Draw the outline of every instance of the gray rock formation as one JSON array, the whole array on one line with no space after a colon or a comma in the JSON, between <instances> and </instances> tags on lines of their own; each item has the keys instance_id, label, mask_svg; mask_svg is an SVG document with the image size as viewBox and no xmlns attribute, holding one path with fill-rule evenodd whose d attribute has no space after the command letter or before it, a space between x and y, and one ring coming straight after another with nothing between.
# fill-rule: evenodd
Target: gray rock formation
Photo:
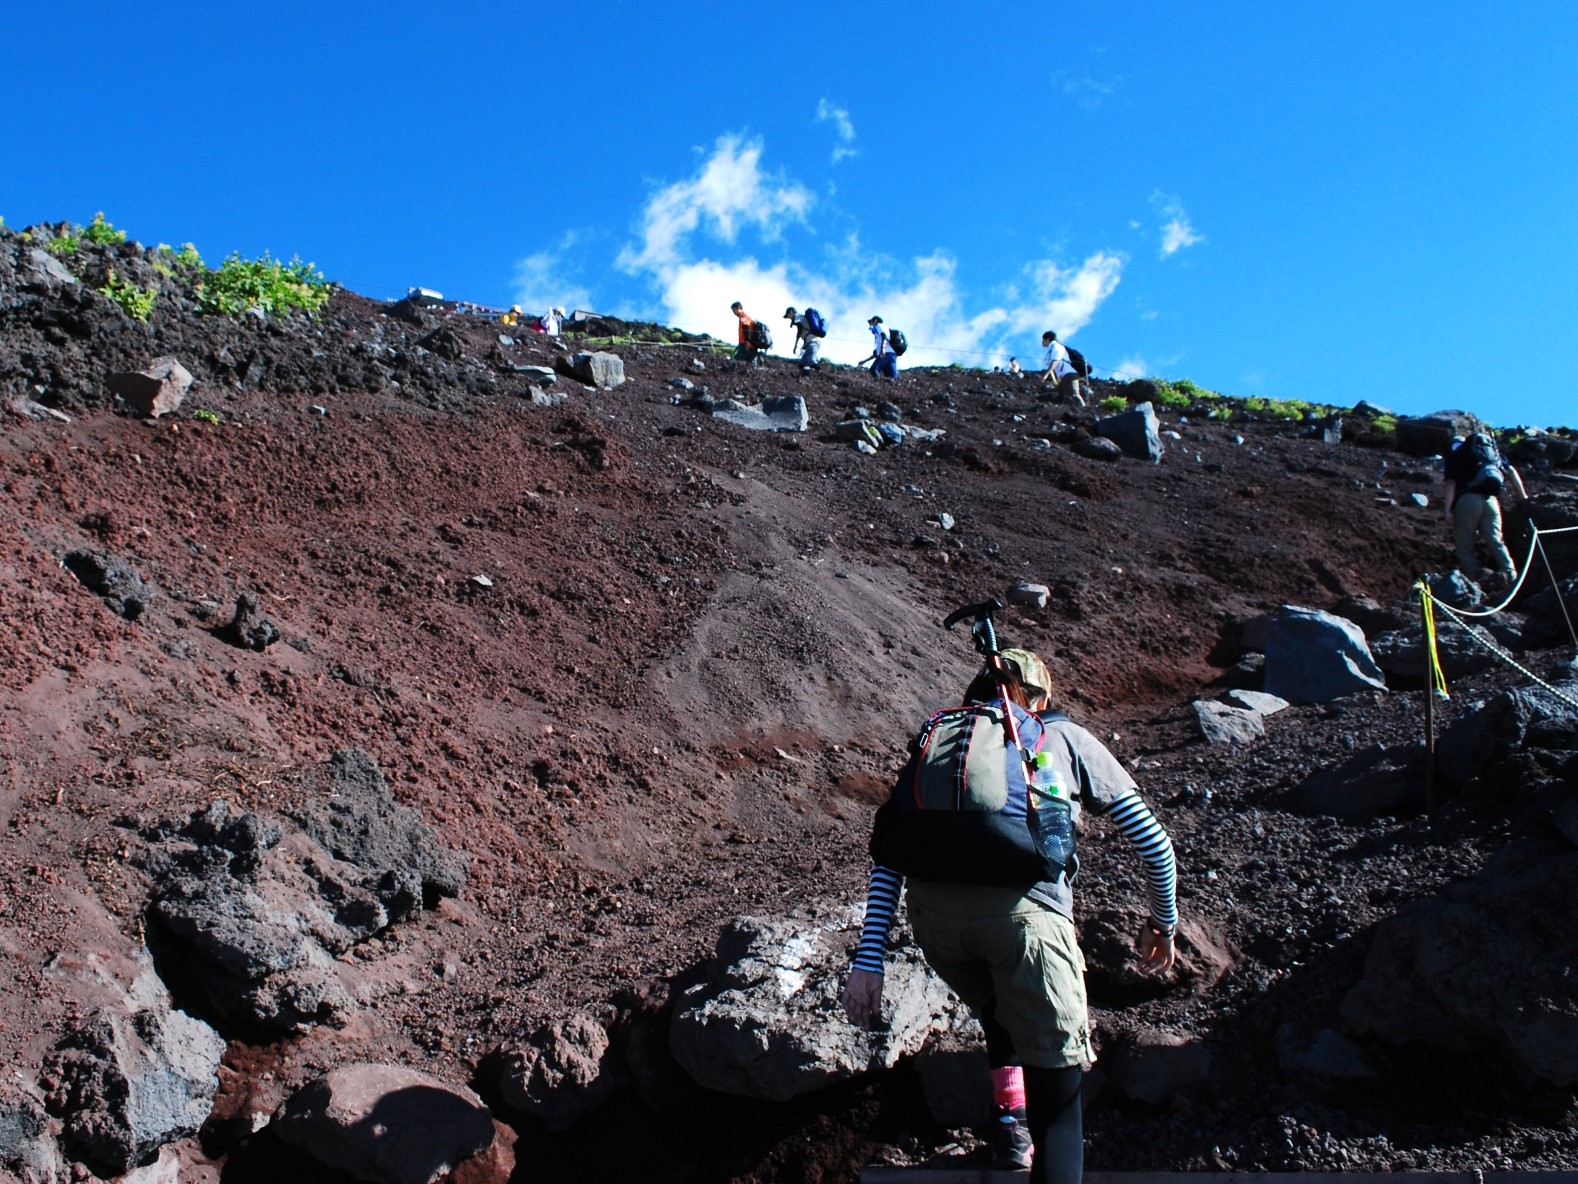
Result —
<instances>
[{"instance_id":1,"label":"gray rock formation","mask_svg":"<svg viewBox=\"0 0 1578 1184\"><path fill-rule=\"evenodd\" d=\"M1149 1030L1141 1030L1123 1041L1106 1063L1109 1080L1121 1093L1134 1100L1154 1105L1165 1102L1175 1095L1205 1080L1210 1070L1210 1052L1199 1038Z\"/></svg>"},{"instance_id":2,"label":"gray rock formation","mask_svg":"<svg viewBox=\"0 0 1578 1184\"><path fill-rule=\"evenodd\" d=\"M567 362L571 376L584 383L600 390L614 389L625 382L624 362L616 355L604 352L574 354L569 357Z\"/></svg>"},{"instance_id":3,"label":"gray rock formation","mask_svg":"<svg viewBox=\"0 0 1578 1184\"><path fill-rule=\"evenodd\" d=\"M493 1120L485 1105L470 1090L408 1068L377 1064L359 1064L339 1068L305 1086L283 1105L268 1128L284 1142L301 1149L325 1166L343 1171L372 1184L435 1184L467 1160L487 1150L496 1138Z\"/></svg>"},{"instance_id":4,"label":"gray rock formation","mask_svg":"<svg viewBox=\"0 0 1578 1184\"><path fill-rule=\"evenodd\" d=\"M1439 767L1446 778L1458 783L1470 782L1521 748L1530 747L1566 751L1578 744L1578 709L1537 685L1502 692L1448 727L1438 742ZM1568 683L1561 688L1568 697L1578 701L1578 686Z\"/></svg>"},{"instance_id":5,"label":"gray rock formation","mask_svg":"<svg viewBox=\"0 0 1578 1184\"><path fill-rule=\"evenodd\" d=\"M857 907L812 908L786 918L739 917L722 931L708 981L687 991L678 1004L670 1032L670 1046L677 1061L699 1085L727 1093L780 1102L870 1069L891 1067L902 1057L919 1051L931 1037L971 1021L911 945L901 942L887 960L883 1002L884 1031L866 1034L846 1022L838 1002L853 940L858 936L861 913Z\"/></svg>"},{"instance_id":6,"label":"gray rock formation","mask_svg":"<svg viewBox=\"0 0 1578 1184\"><path fill-rule=\"evenodd\" d=\"M522 1048L506 1050L500 1060L499 1089L504 1104L540 1119L550 1131L564 1131L581 1117L600 1106L624 1080L623 1070L613 1050L608 1031L594 1014L580 1013L542 1027Z\"/></svg>"},{"instance_id":7,"label":"gray rock formation","mask_svg":"<svg viewBox=\"0 0 1578 1184\"><path fill-rule=\"evenodd\" d=\"M783 432L803 432L808 429L809 417L804 399L799 396L772 396L753 406L739 403L731 399L719 400L711 406L712 417L752 430Z\"/></svg>"},{"instance_id":8,"label":"gray rock formation","mask_svg":"<svg viewBox=\"0 0 1578 1184\"><path fill-rule=\"evenodd\" d=\"M125 562L109 555L93 551L78 550L67 553L62 564L86 587L101 597L112 610L128 620L137 620L153 600L154 589Z\"/></svg>"},{"instance_id":9,"label":"gray rock formation","mask_svg":"<svg viewBox=\"0 0 1578 1184\"><path fill-rule=\"evenodd\" d=\"M1470 636L1471 632L1500 649L1499 644L1487 629L1476 625L1467 629L1457 624L1438 621L1436 635L1436 653L1446 676L1453 679L1489 668L1496 660L1491 651ZM1375 662L1386 674L1410 679L1423 680L1427 674L1423 625L1417 623L1404 628L1380 634L1370 643Z\"/></svg>"},{"instance_id":10,"label":"gray rock formation","mask_svg":"<svg viewBox=\"0 0 1578 1184\"><path fill-rule=\"evenodd\" d=\"M224 1042L209 1026L181 1012L155 1006L128 1014L104 1010L61 1040L45 1064L49 1109L62 1118L61 1141L71 1154L101 1174L120 1175L155 1153L165 1143L197 1133L211 1109Z\"/></svg>"},{"instance_id":11,"label":"gray rock formation","mask_svg":"<svg viewBox=\"0 0 1578 1184\"><path fill-rule=\"evenodd\" d=\"M1264 690L1294 703L1324 702L1363 690L1385 689L1384 677L1371 654L1362 631L1350 621L1318 610L1285 605L1272 615L1265 642Z\"/></svg>"},{"instance_id":12,"label":"gray rock formation","mask_svg":"<svg viewBox=\"0 0 1578 1184\"><path fill-rule=\"evenodd\" d=\"M1417 1043L1461 1054L1491 1058L1566 1089L1578 1084L1578 993L1573 992L1572 968L1578 957L1578 930L1556 902L1570 902L1578 891L1578 853L1569 848L1555 857L1529 847L1504 851L1478 880L1453 885L1436 898L1413 902L1379 925L1361 979L1342 1001L1341 1015L1350 1028L1397 1045Z\"/></svg>"},{"instance_id":13,"label":"gray rock formation","mask_svg":"<svg viewBox=\"0 0 1578 1184\"><path fill-rule=\"evenodd\" d=\"M124 400L129 409L141 416L155 418L179 409L193 382L193 375L174 357L160 357L141 372L120 372L111 374L106 380L111 392Z\"/></svg>"},{"instance_id":14,"label":"gray rock formation","mask_svg":"<svg viewBox=\"0 0 1578 1184\"><path fill-rule=\"evenodd\" d=\"M1463 411L1445 410L1427 416L1399 418L1396 424L1395 439L1398 450L1412 456L1421 457L1446 454L1454 436L1467 436L1487 426L1474 415Z\"/></svg>"},{"instance_id":15,"label":"gray rock formation","mask_svg":"<svg viewBox=\"0 0 1578 1184\"><path fill-rule=\"evenodd\" d=\"M1072 450L1077 454L1088 459L1104 461L1117 461L1123 454L1122 449L1115 441L1102 437L1081 437L1072 444Z\"/></svg>"},{"instance_id":16,"label":"gray rock formation","mask_svg":"<svg viewBox=\"0 0 1578 1184\"><path fill-rule=\"evenodd\" d=\"M1096 419L1093 426L1098 435L1113 440L1125 455L1159 464L1163 454L1158 420L1152 403L1144 402L1116 415Z\"/></svg>"},{"instance_id":17,"label":"gray rock formation","mask_svg":"<svg viewBox=\"0 0 1578 1184\"><path fill-rule=\"evenodd\" d=\"M0 1082L0 1176L7 1176L25 1184L63 1184L68 1178L61 1156L49 1131L49 1122L42 1100L16 1082Z\"/></svg>"},{"instance_id":18,"label":"gray rock formation","mask_svg":"<svg viewBox=\"0 0 1578 1184\"><path fill-rule=\"evenodd\" d=\"M1211 701L1195 701L1192 705L1202 734L1209 744L1246 744L1265 736L1265 729L1262 713L1252 709Z\"/></svg>"}]
</instances>

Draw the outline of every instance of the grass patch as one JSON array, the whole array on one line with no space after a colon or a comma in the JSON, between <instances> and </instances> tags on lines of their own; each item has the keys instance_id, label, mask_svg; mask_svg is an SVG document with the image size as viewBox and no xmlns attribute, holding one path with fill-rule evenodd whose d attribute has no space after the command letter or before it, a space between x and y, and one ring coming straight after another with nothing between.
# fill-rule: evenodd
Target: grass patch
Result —
<instances>
[{"instance_id":1,"label":"grass patch","mask_svg":"<svg viewBox=\"0 0 1578 1184\"><path fill-rule=\"evenodd\" d=\"M1119 412L1127 409L1129 403L1125 397L1118 395L1113 395L1102 399L1097 405L1100 410L1111 412Z\"/></svg>"},{"instance_id":2,"label":"grass patch","mask_svg":"<svg viewBox=\"0 0 1578 1184\"><path fill-rule=\"evenodd\" d=\"M80 247L81 240L79 235L67 230L44 244L44 249L57 257L68 257L75 254Z\"/></svg>"},{"instance_id":3,"label":"grass patch","mask_svg":"<svg viewBox=\"0 0 1578 1184\"><path fill-rule=\"evenodd\" d=\"M313 314L321 310L332 294L332 286L312 264L293 259L289 264L273 260L266 251L258 260L247 260L235 252L218 268L207 273L198 283L198 304L201 311L236 316L256 307L268 315L279 315L296 308Z\"/></svg>"},{"instance_id":4,"label":"grass patch","mask_svg":"<svg viewBox=\"0 0 1578 1184\"><path fill-rule=\"evenodd\" d=\"M1395 433L1397 426L1397 417L1393 415L1379 415L1370 421L1371 428L1379 433L1390 434Z\"/></svg>"},{"instance_id":5,"label":"grass patch","mask_svg":"<svg viewBox=\"0 0 1578 1184\"><path fill-rule=\"evenodd\" d=\"M220 426L223 422L222 417L217 413L211 410L205 409L193 411L192 416L194 420L214 426Z\"/></svg>"},{"instance_id":6,"label":"grass patch","mask_svg":"<svg viewBox=\"0 0 1578 1184\"><path fill-rule=\"evenodd\" d=\"M119 245L126 241L127 236L125 231L118 229L106 221L103 211L98 211L92 221L82 230L81 237L90 243L97 245Z\"/></svg>"},{"instance_id":7,"label":"grass patch","mask_svg":"<svg viewBox=\"0 0 1578 1184\"><path fill-rule=\"evenodd\" d=\"M127 315L140 322L146 322L150 317L157 295L157 289L143 289L128 281L123 281L113 269L109 274L105 285L97 290L101 294L113 300Z\"/></svg>"}]
</instances>

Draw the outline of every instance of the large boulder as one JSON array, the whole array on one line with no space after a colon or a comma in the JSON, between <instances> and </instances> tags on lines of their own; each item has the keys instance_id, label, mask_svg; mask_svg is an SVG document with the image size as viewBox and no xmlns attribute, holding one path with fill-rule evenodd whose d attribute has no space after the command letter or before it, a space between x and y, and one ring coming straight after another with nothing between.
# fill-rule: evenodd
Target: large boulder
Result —
<instances>
[{"instance_id":1,"label":"large boulder","mask_svg":"<svg viewBox=\"0 0 1578 1184\"><path fill-rule=\"evenodd\" d=\"M1204 1081L1210 1072L1211 1059L1209 1050L1198 1037L1147 1029L1142 1029L1121 1042L1116 1051L1106 1062L1110 1082L1127 1097L1151 1105L1158 1105Z\"/></svg>"},{"instance_id":2,"label":"large boulder","mask_svg":"<svg viewBox=\"0 0 1578 1184\"><path fill-rule=\"evenodd\" d=\"M220 800L182 822L163 824L146 833L152 844L137 859L153 879L154 895L148 911L150 943L166 978L179 981L206 1017L238 1030L263 1034L295 1033L320 1023L344 1023L356 1003L340 958L389 926L417 916L428 902L457 893L464 879L464 862L440 845L414 810L396 805L376 765L359 749L342 752L308 778L309 801L295 812L291 825L253 813L238 813Z\"/></svg>"},{"instance_id":3,"label":"large boulder","mask_svg":"<svg viewBox=\"0 0 1578 1184\"><path fill-rule=\"evenodd\" d=\"M157 1005L130 1013L105 1009L94 1014L86 1024L65 1036L46 1060L44 1077L50 1110L62 1119L61 1141L68 1151L101 1174L118 1176L155 1154L164 1143L195 1134L209 1115L218 1084L217 1071L226 1044L212 1028L180 1011Z\"/></svg>"},{"instance_id":4,"label":"large boulder","mask_svg":"<svg viewBox=\"0 0 1578 1184\"><path fill-rule=\"evenodd\" d=\"M1354 623L1320 610L1284 605L1271 618L1265 640L1264 690L1296 704L1325 702L1364 690L1385 690L1384 678L1369 649L1362 631Z\"/></svg>"},{"instance_id":5,"label":"large boulder","mask_svg":"<svg viewBox=\"0 0 1578 1184\"><path fill-rule=\"evenodd\" d=\"M676 1059L696 1083L721 1092L779 1102L873 1069L892 1067L902 1057L918 1052L933 1036L973 1022L925 965L919 951L901 938L886 963L881 1031L868 1034L843 1021L839 998L852 944L859 931L862 911L846 906L821 906L780 918L740 917L721 933L707 981L688 990L679 1000L670 1031L670 1047Z\"/></svg>"},{"instance_id":6,"label":"large boulder","mask_svg":"<svg viewBox=\"0 0 1578 1184\"><path fill-rule=\"evenodd\" d=\"M568 367L570 375L580 381L601 390L613 389L625 382L625 373L622 359L616 355L600 351L592 353L578 353L570 356L565 363Z\"/></svg>"},{"instance_id":7,"label":"large boulder","mask_svg":"<svg viewBox=\"0 0 1578 1184\"><path fill-rule=\"evenodd\" d=\"M73 550L64 557L63 564L84 586L102 598L111 610L130 621L137 620L154 599L154 589L125 561L111 555L89 550Z\"/></svg>"},{"instance_id":8,"label":"large boulder","mask_svg":"<svg viewBox=\"0 0 1578 1184\"><path fill-rule=\"evenodd\" d=\"M623 1081L624 1073L607 1030L595 1015L583 1012L543 1026L520 1048L505 1050L499 1059L499 1093L506 1105L541 1120L550 1131L564 1131L585 1114L599 1107Z\"/></svg>"},{"instance_id":9,"label":"large boulder","mask_svg":"<svg viewBox=\"0 0 1578 1184\"><path fill-rule=\"evenodd\" d=\"M20 1082L0 1080L0 1178L14 1179L23 1184L60 1184L68 1178L63 1162L49 1128L49 1119L41 1100Z\"/></svg>"},{"instance_id":10,"label":"large boulder","mask_svg":"<svg viewBox=\"0 0 1578 1184\"><path fill-rule=\"evenodd\" d=\"M1489 631L1478 625L1465 627L1456 623L1438 622L1436 637L1436 655L1447 678L1453 679L1489 668L1497 660L1488 645L1501 648ZM1376 663L1385 674L1412 680L1423 680L1427 673L1427 657L1422 624L1415 624L1380 634L1369 644Z\"/></svg>"},{"instance_id":11,"label":"large boulder","mask_svg":"<svg viewBox=\"0 0 1578 1184\"><path fill-rule=\"evenodd\" d=\"M809 417L804 398L797 396L774 396L766 398L758 405L746 405L731 399L719 400L711 406L712 417L752 430L784 432L805 432L809 424Z\"/></svg>"},{"instance_id":12,"label":"large boulder","mask_svg":"<svg viewBox=\"0 0 1578 1184\"><path fill-rule=\"evenodd\" d=\"M1405 417L1397 420L1394 438L1398 450L1408 455L1418 457L1445 455L1455 435L1466 437L1488 426L1475 416L1464 411L1446 410L1419 417Z\"/></svg>"},{"instance_id":13,"label":"large boulder","mask_svg":"<svg viewBox=\"0 0 1578 1184\"><path fill-rule=\"evenodd\" d=\"M1508 851L1477 880L1453 885L1438 897L1411 903L1378 927L1361 978L1342 1001L1341 1016L1352 1029L1396 1045L1421 1044L1461 1055L1496 1061L1566 1089L1578 1085L1578 993L1573 990L1572 969L1578 957L1578 930L1555 902L1571 902L1578 893L1578 853L1569 849L1555 856L1531 849Z\"/></svg>"},{"instance_id":14,"label":"large boulder","mask_svg":"<svg viewBox=\"0 0 1578 1184\"><path fill-rule=\"evenodd\" d=\"M1098 435L1113 440L1125 455L1159 464L1163 453L1158 420L1152 403L1145 402L1115 415L1096 419L1093 426Z\"/></svg>"},{"instance_id":15,"label":"large boulder","mask_svg":"<svg viewBox=\"0 0 1578 1184\"><path fill-rule=\"evenodd\" d=\"M1445 776L1458 784L1470 782L1523 747L1568 750L1578 746L1578 708L1566 700L1578 700L1578 687L1569 682L1560 685L1561 697L1539 686L1507 690L1480 704L1445 730L1438 743L1439 767Z\"/></svg>"},{"instance_id":16,"label":"large boulder","mask_svg":"<svg viewBox=\"0 0 1578 1184\"><path fill-rule=\"evenodd\" d=\"M144 417L156 417L175 411L180 407L194 380L190 372L174 357L160 357L141 372L119 372L111 374L107 381L112 393L120 397L133 412Z\"/></svg>"},{"instance_id":17,"label":"large boulder","mask_svg":"<svg viewBox=\"0 0 1578 1184\"><path fill-rule=\"evenodd\" d=\"M1545 580L1546 586L1519 605L1527 615L1522 637L1524 645L1535 648L1570 642L1570 628L1578 628L1578 574L1561 580L1558 586L1560 593Z\"/></svg>"},{"instance_id":18,"label":"large boulder","mask_svg":"<svg viewBox=\"0 0 1578 1184\"><path fill-rule=\"evenodd\" d=\"M339 1068L303 1087L283 1105L268 1128L284 1142L301 1149L323 1165L346 1172L371 1184L435 1184L469 1159L489 1149L496 1136L490 1111L472 1091L409 1068L380 1064L358 1064Z\"/></svg>"},{"instance_id":19,"label":"large boulder","mask_svg":"<svg viewBox=\"0 0 1578 1184\"><path fill-rule=\"evenodd\" d=\"M1217 702L1201 700L1192 704L1202 735L1210 744L1246 744L1263 737L1265 730L1262 713L1253 709Z\"/></svg>"}]
</instances>

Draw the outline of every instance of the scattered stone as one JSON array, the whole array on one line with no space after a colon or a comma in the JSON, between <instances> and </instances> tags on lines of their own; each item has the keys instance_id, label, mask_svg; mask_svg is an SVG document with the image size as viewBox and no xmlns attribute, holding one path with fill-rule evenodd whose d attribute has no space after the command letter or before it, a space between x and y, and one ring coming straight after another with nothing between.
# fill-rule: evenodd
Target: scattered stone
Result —
<instances>
[{"instance_id":1,"label":"scattered stone","mask_svg":"<svg viewBox=\"0 0 1578 1184\"><path fill-rule=\"evenodd\" d=\"M879 450L865 439L857 439L852 446L854 450L864 455L876 455Z\"/></svg>"},{"instance_id":2,"label":"scattered stone","mask_svg":"<svg viewBox=\"0 0 1578 1184\"><path fill-rule=\"evenodd\" d=\"M99 552L80 550L67 553L62 565L91 591L100 596L113 611L129 621L138 620L153 600L154 590L143 578L117 559Z\"/></svg>"},{"instance_id":3,"label":"scattered stone","mask_svg":"<svg viewBox=\"0 0 1578 1184\"><path fill-rule=\"evenodd\" d=\"M513 347L516 343L514 337L504 334L498 334L498 341L501 346L508 347Z\"/></svg>"},{"instance_id":4,"label":"scattered stone","mask_svg":"<svg viewBox=\"0 0 1578 1184\"><path fill-rule=\"evenodd\" d=\"M862 910L839 904L779 918L741 917L730 923L720 936L707 980L687 990L678 1002L669 1035L672 1054L697 1085L740 1096L781 1102L872 1069L888 1068L924 1047L932 1036L974 1022L926 967L903 922L896 926L886 965L880 1028L869 1034L843 1022L838 1002L852 943L860 929Z\"/></svg>"},{"instance_id":5,"label":"scattered stone","mask_svg":"<svg viewBox=\"0 0 1578 1184\"><path fill-rule=\"evenodd\" d=\"M706 367L705 362L700 358L693 358L690 363L690 368L696 372L706 372Z\"/></svg>"},{"instance_id":6,"label":"scattered stone","mask_svg":"<svg viewBox=\"0 0 1578 1184\"><path fill-rule=\"evenodd\" d=\"M732 400L719 400L711 405L712 417L752 430L782 432L805 432L809 425L809 415L803 397L797 396L768 396L757 406L748 406Z\"/></svg>"},{"instance_id":7,"label":"scattered stone","mask_svg":"<svg viewBox=\"0 0 1578 1184\"><path fill-rule=\"evenodd\" d=\"M309 409L311 413L323 417L327 417L329 412L327 407L320 405L312 405Z\"/></svg>"},{"instance_id":8,"label":"scattered stone","mask_svg":"<svg viewBox=\"0 0 1578 1184\"><path fill-rule=\"evenodd\" d=\"M68 1178L59 1151L49 1131L49 1121L42 1100L19 1080L0 1081L0 1174L8 1173L22 1184L55 1184Z\"/></svg>"},{"instance_id":9,"label":"scattered stone","mask_svg":"<svg viewBox=\"0 0 1578 1184\"><path fill-rule=\"evenodd\" d=\"M1246 744L1265 735L1263 716L1258 711L1210 701L1195 701L1192 705L1203 736L1211 744Z\"/></svg>"},{"instance_id":10,"label":"scattered stone","mask_svg":"<svg viewBox=\"0 0 1578 1184\"><path fill-rule=\"evenodd\" d=\"M878 405L876 412L877 418L882 421L894 423L899 423L903 417L903 412L896 404L884 401Z\"/></svg>"},{"instance_id":11,"label":"scattered stone","mask_svg":"<svg viewBox=\"0 0 1578 1184\"><path fill-rule=\"evenodd\" d=\"M1046 607L1050 596L1050 590L1046 585L1020 580L1009 592L1010 603L1021 606L1040 609Z\"/></svg>"},{"instance_id":12,"label":"scattered stone","mask_svg":"<svg viewBox=\"0 0 1578 1184\"><path fill-rule=\"evenodd\" d=\"M1430 499L1427 495L1415 492L1408 495L1408 501L1417 508L1428 508L1430 504Z\"/></svg>"},{"instance_id":13,"label":"scattered stone","mask_svg":"<svg viewBox=\"0 0 1578 1184\"><path fill-rule=\"evenodd\" d=\"M1122 1093L1131 1099L1153 1105L1158 1105L1205 1080L1210 1070L1211 1060L1209 1051L1198 1038L1149 1030L1141 1030L1123 1042L1109 1062L1110 1082Z\"/></svg>"},{"instance_id":14,"label":"scattered stone","mask_svg":"<svg viewBox=\"0 0 1578 1184\"><path fill-rule=\"evenodd\" d=\"M1072 449L1076 454L1089 459L1104 461L1116 461L1123 455L1122 450L1116 442L1104 437L1093 437L1083 436L1073 442Z\"/></svg>"},{"instance_id":15,"label":"scattered stone","mask_svg":"<svg viewBox=\"0 0 1578 1184\"><path fill-rule=\"evenodd\" d=\"M45 1064L49 1110L62 1119L61 1141L70 1153L103 1175L122 1175L170 1141L195 1134L208 1116L217 1087L217 1069L226 1044L212 1028L180 1011L158 1006L127 1014L104 1010L61 1040Z\"/></svg>"},{"instance_id":16,"label":"scattered stone","mask_svg":"<svg viewBox=\"0 0 1578 1184\"><path fill-rule=\"evenodd\" d=\"M955 520L952 515L946 512L942 512L937 515L937 520L939 524L944 531L951 531L955 525Z\"/></svg>"},{"instance_id":17,"label":"scattered stone","mask_svg":"<svg viewBox=\"0 0 1578 1184\"><path fill-rule=\"evenodd\" d=\"M593 1014L583 1012L541 1027L523 1047L501 1053L498 1086L504 1103L542 1121L549 1131L562 1132L602 1104L623 1081L623 1071L604 1025Z\"/></svg>"},{"instance_id":18,"label":"scattered stone","mask_svg":"<svg viewBox=\"0 0 1578 1184\"><path fill-rule=\"evenodd\" d=\"M1144 402L1116 415L1096 419L1093 426L1100 437L1114 440L1125 455L1159 464L1163 454L1158 421L1152 402Z\"/></svg>"},{"instance_id":19,"label":"scattered stone","mask_svg":"<svg viewBox=\"0 0 1578 1184\"><path fill-rule=\"evenodd\" d=\"M1286 700L1275 695L1253 690L1239 688L1229 690L1225 697L1229 703L1255 712L1263 716L1274 714L1289 707L1290 703Z\"/></svg>"},{"instance_id":20,"label":"scattered stone","mask_svg":"<svg viewBox=\"0 0 1578 1184\"><path fill-rule=\"evenodd\" d=\"M871 446L873 450L880 446L882 438L875 425L868 420L857 418L851 418L835 424L835 436L842 442L856 442L863 441Z\"/></svg>"},{"instance_id":21,"label":"scattered stone","mask_svg":"<svg viewBox=\"0 0 1578 1184\"><path fill-rule=\"evenodd\" d=\"M696 389L696 384L684 377L676 377L668 380L668 385L683 392L690 393Z\"/></svg>"},{"instance_id":22,"label":"scattered stone","mask_svg":"<svg viewBox=\"0 0 1578 1184\"><path fill-rule=\"evenodd\" d=\"M907 437L902 427L898 424L886 421L879 421L876 426L883 447L896 447L902 445Z\"/></svg>"},{"instance_id":23,"label":"scattered stone","mask_svg":"<svg viewBox=\"0 0 1578 1184\"><path fill-rule=\"evenodd\" d=\"M24 257L29 286L46 288L62 285L74 285L79 282L60 260L48 251L35 247L28 250Z\"/></svg>"},{"instance_id":24,"label":"scattered stone","mask_svg":"<svg viewBox=\"0 0 1578 1184\"><path fill-rule=\"evenodd\" d=\"M593 353L580 353L572 355L567 360L570 376L599 390L613 389L623 384L626 378L622 359L616 355L602 351Z\"/></svg>"},{"instance_id":25,"label":"scattered stone","mask_svg":"<svg viewBox=\"0 0 1578 1184\"><path fill-rule=\"evenodd\" d=\"M1354 1041L1330 1028L1324 1028L1303 1039L1296 1038L1291 1024L1284 1023L1279 1029L1276 1042L1279 1065L1285 1073L1316 1078L1323 1084L1369 1080L1379 1075L1370 1059Z\"/></svg>"},{"instance_id":26,"label":"scattered stone","mask_svg":"<svg viewBox=\"0 0 1578 1184\"><path fill-rule=\"evenodd\" d=\"M548 392L537 386L528 386L527 396L533 405L544 407L556 407L566 403L569 399L568 392Z\"/></svg>"},{"instance_id":27,"label":"scattered stone","mask_svg":"<svg viewBox=\"0 0 1578 1184\"><path fill-rule=\"evenodd\" d=\"M479 573L471 576L468 582L475 587L483 589L489 589L494 586L494 582L491 578L484 574Z\"/></svg>"},{"instance_id":28,"label":"scattered stone","mask_svg":"<svg viewBox=\"0 0 1578 1184\"><path fill-rule=\"evenodd\" d=\"M233 617L229 624L216 631L216 636L230 644L260 653L279 640L281 635L276 625L260 612L255 594L243 590L237 597Z\"/></svg>"},{"instance_id":29,"label":"scattered stone","mask_svg":"<svg viewBox=\"0 0 1578 1184\"><path fill-rule=\"evenodd\" d=\"M110 391L124 400L128 407L138 415L156 418L179 408L193 382L193 375L173 357L162 357L155 360L145 371L112 373L107 381Z\"/></svg>"},{"instance_id":30,"label":"scattered stone","mask_svg":"<svg viewBox=\"0 0 1578 1184\"><path fill-rule=\"evenodd\" d=\"M556 371L549 367L538 365L513 365L512 371L525 377L534 386L545 388L553 386L558 381L558 375Z\"/></svg>"},{"instance_id":31,"label":"scattered stone","mask_svg":"<svg viewBox=\"0 0 1578 1184\"><path fill-rule=\"evenodd\" d=\"M284 1142L301 1149L318 1162L374 1184L436 1184L468 1159L486 1151L496 1138L492 1115L472 1091L409 1068L378 1064L357 1064L336 1069L299 1090L279 1110L269 1128Z\"/></svg>"},{"instance_id":32,"label":"scattered stone","mask_svg":"<svg viewBox=\"0 0 1578 1184\"><path fill-rule=\"evenodd\" d=\"M942 440L946 433L946 429L926 429L913 425L904 425L905 432L910 440L928 444L936 443Z\"/></svg>"},{"instance_id":33,"label":"scattered stone","mask_svg":"<svg viewBox=\"0 0 1578 1184\"><path fill-rule=\"evenodd\" d=\"M53 419L59 422L68 423L74 422L68 414L56 408L48 407L25 396L19 396L8 403L9 410L19 418L37 420Z\"/></svg>"},{"instance_id":34,"label":"scattered stone","mask_svg":"<svg viewBox=\"0 0 1578 1184\"><path fill-rule=\"evenodd\" d=\"M1326 702L1361 690L1386 690L1385 680L1369 649L1362 631L1352 622L1320 610L1284 605L1271 617L1265 643L1264 690L1294 703Z\"/></svg>"}]
</instances>

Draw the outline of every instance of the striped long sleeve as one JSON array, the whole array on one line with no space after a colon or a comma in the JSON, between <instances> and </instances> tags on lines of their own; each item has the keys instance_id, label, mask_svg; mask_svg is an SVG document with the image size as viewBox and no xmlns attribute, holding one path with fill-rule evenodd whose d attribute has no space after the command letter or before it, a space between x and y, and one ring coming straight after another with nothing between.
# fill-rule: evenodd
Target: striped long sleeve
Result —
<instances>
[{"instance_id":1,"label":"striped long sleeve","mask_svg":"<svg viewBox=\"0 0 1578 1184\"><path fill-rule=\"evenodd\" d=\"M862 935L853 960L855 969L883 974L888 937L897 909L904 878L899 872L874 864L871 869Z\"/></svg>"},{"instance_id":2,"label":"striped long sleeve","mask_svg":"<svg viewBox=\"0 0 1578 1184\"><path fill-rule=\"evenodd\" d=\"M1178 923L1176 897L1176 864L1172 843L1167 833L1138 794L1133 792L1119 799L1106 813L1145 862L1148 882L1151 918L1159 924L1170 928Z\"/></svg>"}]
</instances>

